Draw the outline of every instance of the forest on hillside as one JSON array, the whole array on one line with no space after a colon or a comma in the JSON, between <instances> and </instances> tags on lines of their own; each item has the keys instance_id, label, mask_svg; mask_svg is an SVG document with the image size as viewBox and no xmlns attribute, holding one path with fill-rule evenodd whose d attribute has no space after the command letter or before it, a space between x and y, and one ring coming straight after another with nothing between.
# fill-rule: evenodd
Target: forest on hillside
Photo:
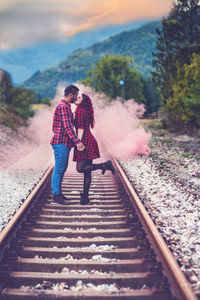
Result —
<instances>
[{"instance_id":1,"label":"forest on hillside","mask_svg":"<svg viewBox=\"0 0 200 300\"><path fill-rule=\"evenodd\" d=\"M104 41L93 45L85 49L79 49L73 52L63 61L56 67L47 69L42 72L38 71L28 80L24 83L24 87L34 90L36 94L42 97L52 97L55 95L56 87L60 81L64 81L67 84L78 81L87 77L86 72L98 62L100 58L106 54L113 55L121 55L133 58L133 65L141 74L145 78L149 76L152 69L152 52L156 50L156 28L160 28L161 22L157 21L158 22L151 22L137 29L126 31L111 37Z\"/></svg>"}]
</instances>

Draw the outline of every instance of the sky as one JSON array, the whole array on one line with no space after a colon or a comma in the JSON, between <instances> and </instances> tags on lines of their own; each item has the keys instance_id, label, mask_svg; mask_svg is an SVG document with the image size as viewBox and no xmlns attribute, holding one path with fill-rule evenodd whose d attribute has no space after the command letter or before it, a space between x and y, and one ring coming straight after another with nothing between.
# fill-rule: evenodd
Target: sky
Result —
<instances>
[{"instance_id":1,"label":"sky","mask_svg":"<svg viewBox=\"0 0 200 300\"><path fill-rule=\"evenodd\" d=\"M48 40L52 40L66 38L85 30L94 29L108 25L123 24L142 19L161 18L169 12L174 0L0 0L0 50L20 47Z\"/></svg>"}]
</instances>

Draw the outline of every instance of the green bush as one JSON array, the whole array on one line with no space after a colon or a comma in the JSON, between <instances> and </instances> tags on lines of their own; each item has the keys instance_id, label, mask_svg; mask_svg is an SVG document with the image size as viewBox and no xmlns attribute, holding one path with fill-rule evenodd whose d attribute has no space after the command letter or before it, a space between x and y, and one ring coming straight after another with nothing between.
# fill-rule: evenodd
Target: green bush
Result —
<instances>
[{"instance_id":1,"label":"green bush","mask_svg":"<svg viewBox=\"0 0 200 300\"><path fill-rule=\"evenodd\" d=\"M0 123L7 126L12 128L15 127L15 124L21 123L21 117L25 121L30 117L32 117L34 113L31 107L31 104L42 103L50 105L50 98L41 99L32 91L26 89L22 87L13 87L12 82L11 84L10 76L7 72L3 71L3 75L0 84L0 108L1 112L0 117ZM13 123L12 118L16 119L17 121ZM16 113L18 116L17 118Z\"/></svg>"},{"instance_id":2,"label":"green bush","mask_svg":"<svg viewBox=\"0 0 200 300\"><path fill-rule=\"evenodd\" d=\"M176 124L182 125L189 129L200 128L200 55L196 54L193 54L190 64L186 64L182 67L177 63L177 75L176 79L171 78L171 82L173 93L173 95L167 99L166 105L165 107L168 113L169 119Z\"/></svg>"}]
</instances>

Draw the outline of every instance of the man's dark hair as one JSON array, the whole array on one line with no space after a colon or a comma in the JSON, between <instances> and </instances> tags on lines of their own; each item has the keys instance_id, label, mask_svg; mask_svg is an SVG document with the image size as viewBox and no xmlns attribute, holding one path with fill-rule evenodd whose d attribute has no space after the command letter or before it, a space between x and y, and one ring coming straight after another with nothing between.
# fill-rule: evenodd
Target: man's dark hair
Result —
<instances>
[{"instance_id":1,"label":"man's dark hair","mask_svg":"<svg viewBox=\"0 0 200 300\"><path fill-rule=\"evenodd\" d=\"M78 87L77 87L74 85L70 85L66 87L64 92L64 96L66 96L67 97L71 92L73 96L74 95L79 91Z\"/></svg>"}]
</instances>

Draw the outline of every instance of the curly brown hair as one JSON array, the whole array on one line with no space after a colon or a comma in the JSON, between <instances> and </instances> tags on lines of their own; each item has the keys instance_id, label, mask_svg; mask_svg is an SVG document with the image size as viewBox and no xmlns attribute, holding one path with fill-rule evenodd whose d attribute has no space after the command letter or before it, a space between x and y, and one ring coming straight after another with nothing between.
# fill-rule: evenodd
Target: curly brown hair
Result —
<instances>
[{"instance_id":1,"label":"curly brown hair","mask_svg":"<svg viewBox=\"0 0 200 300\"><path fill-rule=\"evenodd\" d=\"M94 128L94 111L92 102L89 96L85 94L82 94L82 97L83 99L79 107L81 108L81 107L85 109L88 112L90 123L91 128Z\"/></svg>"}]
</instances>

